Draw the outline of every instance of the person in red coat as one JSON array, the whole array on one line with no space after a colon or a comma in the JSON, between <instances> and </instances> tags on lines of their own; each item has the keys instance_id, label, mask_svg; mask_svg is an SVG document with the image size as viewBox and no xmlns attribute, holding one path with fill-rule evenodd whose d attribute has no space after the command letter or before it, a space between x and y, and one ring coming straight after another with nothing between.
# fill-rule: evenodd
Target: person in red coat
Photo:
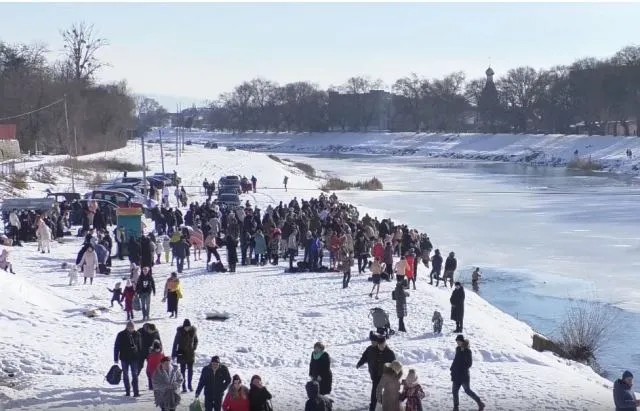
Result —
<instances>
[{"instance_id":1,"label":"person in red coat","mask_svg":"<svg viewBox=\"0 0 640 411\"><path fill-rule=\"evenodd\" d=\"M153 389L152 379L153 375L160 365L161 361L164 356L162 345L159 340L154 340L151 350L146 359L147 361L147 366L146 371L148 379L149 390L152 391Z\"/></svg>"},{"instance_id":2,"label":"person in red coat","mask_svg":"<svg viewBox=\"0 0 640 411\"><path fill-rule=\"evenodd\" d=\"M372 249L372 255L375 259L376 256L380 261L384 261L384 246L381 239L378 239L378 240L374 245Z\"/></svg>"},{"instance_id":3,"label":"person in red coat","mask_svg":"<svg viewBox=\"0 0 640 411\"><path fill-rule=\"evenodd\" d=\"M222 404L222 411L250 411L249 391L242 383L241 378L237 375L232 376L232 384Z\"/></svg>"},{"instance_id":4,"label":"person in red coat","mask_svg":"<svg viewBox=\"0 0 640 411\"><path fill-rule=\"evenodd\" d=\"M136 293L134 288L130 280L127 280L125 287L122 293L121 301L124 301L125 304L124 309L127 314L127 320L133 320L134 317L133 312L133 300Z\"/></svg>"},{"instance_id":5,"label":"person in red coat","mask_svg":"<svg viewBox=\"0 0 640 411\"><path fill-rule=\"evenodd\" d=\"M410 252L406 254L405 259L407 263L407 266L405 270L405 278L407 278L408 282L413 282L413 288L415 291L416 287L415 283L416 279L414 273L415 256Z\"/></svg>"}]
</instances>

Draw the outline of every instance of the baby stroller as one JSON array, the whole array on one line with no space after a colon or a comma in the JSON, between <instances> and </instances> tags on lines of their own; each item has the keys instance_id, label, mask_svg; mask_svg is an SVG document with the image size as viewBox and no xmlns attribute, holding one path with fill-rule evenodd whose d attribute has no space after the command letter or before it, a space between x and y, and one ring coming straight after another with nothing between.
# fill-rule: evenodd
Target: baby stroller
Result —
<instances>
[{"instance_id":1,"label":"baby stroller","mask_svg":"<svg viewBox=\"0 0 640 411\"><path fill-rule=\"evenodd\" d=\"M378 334L383 336L388 337L395 334L395 331L391 329L389 318L389 314L381 308L377 307L370 309L369 316L372 318L374 327L376 328Z\"/></svg>"}]
</instances>

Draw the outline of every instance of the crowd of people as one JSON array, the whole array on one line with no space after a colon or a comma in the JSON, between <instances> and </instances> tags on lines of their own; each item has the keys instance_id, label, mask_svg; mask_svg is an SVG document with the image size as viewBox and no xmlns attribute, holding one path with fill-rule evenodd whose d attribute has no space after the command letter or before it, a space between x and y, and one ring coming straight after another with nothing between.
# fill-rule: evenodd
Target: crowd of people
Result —
<instances>
[{"instance_id":1,"label":"crowd of people","mask_svg":"<svg viewBox=\"0 0 640 411\"><path fill-rule=\"evenodd\" d=\"M457 261L452 251L444 262L438 249L431 255L433 247L428 236L404 225L397 225L389 219L379 220L368 215L360 216L356 207L338 201L337 195L322 195L307 201L294 198L288 203L267 206L264 211L246 201L243 207L233 209L206 199L201 203L191 202L183 216L181 209L163 205L153 212L154 232L137 239L130 239L127 245L132 272L122 292L113 291L113 301L123 301L127 319L134 320L134 307L138 298L143 321L148 321L151 296L156 293L153 269L165 251L165 263L175 260L177 269L166 281L163 296L171 317L178 318L178 302L183 291L177 274L182 271L181 260L204 249L207 253L206 266L211 271L235 271L237 266L275 264L286 260L286 271L342 272L342 287L350 287L351 270L357 267L360 274L370 270L373 287L370 297L378 296L381 281L397 281L393 296L395 301L399 332L406 332L407 300L411 286L415 291L419 262L430 270L430 283L449 280L449 285L454 287L451 297L451 318L456 324L455 333L463 333L464 289L459 281L453 284ZM405 379L400 381L402 367L386 344L391 328L388 323L385 328L377 330L357 367L367 363L372 381L371 411L381 402L384 411L396 410L404 402L409 409L418 409L425 392L417 381L416 370L411 370ZM231 377L227 367L216 357L204 368L195 391L196 398L204 392L204 410L245 410L228 404L256 404L251 410L267 410L265 403L271 396L261 384L259 375L251 378L249 388L243 388L240 376ZM327 396L331 393L333 381L330 358L322 343L317 342L310 359L307 410L331 409L332 401ZM184 325L178 328L170 358L177 362L179 378L173 379L175 388L181 388L182 393L192 391L193 368L198 340L194 329L186 319ZM454 406L458 403L458 392L461 387L475 400L482 411L484 405L469 387L468 370L472 365L468 342L459 334L457 353L452 368ZM126 375L127 370L134 376L124 379L126 394L140 395L137 380L142 364L128 357L123 335L137 333L132 320L116 339L115 361L119 361ZM160 341L147 341L138 350L142 359L151 356L156 359L147 364L162 363ZM163 409L172 410L175 404L159 402L156 393L156 403ZM176 373L168 364L162 378ZM227 260L223 262L218 249L225 248ZM153 374L148 367L149 387L153 386ZM203 239L202 244L194 244L194 236Z\"/></svg>"},{"instance_id":2,"label":"crowd of people","mask_svg":"<svg viewBox=\"0 0 640 411\"><path fill-rule=\"evenodd\" d=\"M469 340L464 337L465 290L461 282L454 279L457 268L456 252L450 251L445 259L427 235L388 219L379 220L368 215L361 216L354 206L339 201L335 194L300 201L295 197L288 203L269 205L263 210L247 201L243 207L232 208L211 200L213 182L202 186L207 197L204 201L188 204L185 189L175 189L177 207L172 208L163 190L163 203L151 211L154 228L138 238L126 238L124 227L118 226L110 233L98 207L90 202L81 211L83 244L69 270L70 285L79 274L91 285L96 274L110 274L112 258L129 259L130 275L109 289L111 306L118 304L126 314L127 326L115 336L113 360L122 370L125 396L140 397L139 377L146 365L147 387L153 392L155 405L163 411L174 411L181 401L181 394L193 392L197 400L204 393L204 411L273 411L270 394L259 375L252 375L247 388L239 374L231 375L229 367L216 355L202 368L194 390L194 368L199 341L196 329L187 318L177 328L170 351L165 352L159 332L149 317L152 298L157 295L153 267L159 264L170 264L176 268L165 281L161 296L171 318L179 318L179 302L185 293L179 275L205 251L207 270L214 272L235 272L238 266L276 264L286 261L286 271L340 272L342 288L349 288L352 271L357 267L359 275L369 272L372 285L368 298L379 299L380 283L396 281L392 296L396 306L397 332L406 332L407 301L410 289L417 290L418 267L421 263L429 272L429 284L438 287L441 281L452 288L450 318L455 324L455 356L450 367L453 410L458 411L460 387L483 411L486 405L470 387L470 369L473 363ZM384 321L370 335L371 342L356 365L357 369L367 364L371 382L370 411L381 405L382 411L422 411L422 400L428 394L420 383L415 369L409 369L405 377L403 365L388 345L388 338L395 333L385 312ZM63 204L56 206L57 213L43 215L12 212L8 219L10 236L16 245L23 241L38 240L38 252L49 252L49 242L69 227L68 216L71 210ZM331 410L335 405L330 397L334 383L330 357L322 343L317 341L311 354L305 411ZM639 404L632 389L633 375L626 373L615 385L614 398L619 411L635 410ZM443 317L436 311L433 316L434 333L441 334ZM0 268L13 270L4 249L0 257ZM474 268L472 285L476 290L481 277L480 268ZM136 311L141 311L142 326L136 330ZM226 262L219 255L223 248L226 252ZM251 181L255 191L255 176Z\"/></svg>"}]
</instances>

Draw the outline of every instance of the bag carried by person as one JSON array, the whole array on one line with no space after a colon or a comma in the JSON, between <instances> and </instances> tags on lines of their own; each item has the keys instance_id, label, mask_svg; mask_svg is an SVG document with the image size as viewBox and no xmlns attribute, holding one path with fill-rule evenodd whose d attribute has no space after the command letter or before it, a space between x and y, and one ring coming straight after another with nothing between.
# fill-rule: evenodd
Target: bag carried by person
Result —
<instances>
[{"instance_id":1,"label":"bag carried by person","mask_svg":"<svg viewBox=\"0 0 640 411\"><path fill-rule=\"evenodd\" d=\"M117 365L113 365L108 372L105 377L108 383L112 385L116 385L120 384L122 373L122 372L121 368Z\"/></svg>"},{"instance_id":2,"label":"bag carried by person","mask_svg":"<svg viewBox=\"0 0 640 411\"><path fill-rule=\"evenodd\" d=\"M141 303L140 299L138 295L135 295L132 302L133 309L136 311L141 311Z\"/></svg>"},{"instance_id":3,"label":"bag carried by person","mask_svg":"<svg viewBox=\"0 0 640 411\"><path fill-rule=\"evenodd\" d=\"M203 411L203 409L201 403L199 399L195 399L190 405L189 407L189 411Z\"/></svg>"}]
</instances>

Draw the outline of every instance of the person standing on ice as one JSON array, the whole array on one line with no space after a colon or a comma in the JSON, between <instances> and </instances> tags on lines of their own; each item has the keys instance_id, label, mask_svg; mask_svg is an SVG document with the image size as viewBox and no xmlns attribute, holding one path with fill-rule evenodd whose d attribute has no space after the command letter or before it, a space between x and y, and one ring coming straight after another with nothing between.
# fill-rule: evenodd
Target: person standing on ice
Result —
<instances>
[{"instance_id":1,"label":"person standing on ice","mask_svg":"<svg viewBox=\"0 0 640 411\"><path fill-rule=\"evenodd\" d=\"M249 411L268 411L273 410L269 402L272 398L272 396L264 385L263 385L261 377L258 375L253 375L250 382L249 401Z\"/></svg>"},{"instance_id":2,"label":"person standing on ice","mask_svg":"<svg viewBox=\"0 0 640 411\"><path fill-rule=\"evenodd\" d=\"M477 395L470 389L470 375L469 370L472 365L472 354L469 348L469 341L464 339L464 335L458 335L455 340L457 345L454 359L450 368L451 373L453 401L454 405L453 411L459 411L459 391L461 387L464 389L465 393L477 403L479 411L483 411L485 409L485 405Z\"/></svg>"},{"instance_id":3,"label":"person standing on ice","mask_svg":"<svg viewBox=\"0 0 640 411\"><path fill-rule=\"evenodd\" d=\"M220 363L220 358L217 356L212 357L210 365L205 366L202 370L198 385L195 394L196 400L204 389L205 400L204 403L205 407L205 411L221 411L222 401L224 394L231 382L231 377L228 368Z\"/></svg>"},{"instance_id":4,"label":"person standing on ice","mask_svg":"<svg viewBox=\"0 0 640 411\"><path fill-rule=\"evenodd\" d=\"M615 381L613 390L613 394L615 406L615 411L637 411L640 406L640 400L637 400L633 388L634 375L629 371L625 371L622 376L622 378Z\"/></svg>"},{"instance_id":5,"label":"person standing on ice","mask_svg":"<svg viewBox=\"0 0 640 411\"><path fill-rule=\"evenodd\" d=\"M474 291L478 291L478 284L479 280L482 276L480 272L480 268L478 267L476 267L473 272L472 275L472 287Z\"/></svg>"},{"instance_id":6,"label":"person standing on ice","mask_svg":"<svg viewBox=\"0 0 640 411\"><path fill-rule=\"evenodd\" d=\"M283 183L285 191L289 191L287 189L288 180L288 176L285 176L283 180Z\"/></svg>"},{"instance_id":7,"label":"person standing on ice","mask_svg":"<svg viewBox=\"0 0 640 411\"><path fill-rule=\"evenodd\" d=\"M376 389L382 377L385 364L393 362L396 358L394 352L387 346L385 337L380 335L376 337L375 343L367 347L356 366L358 368L367 363L372 385L371 391L369 411L375 411L377 403L377 394Z\"/></svg>"},{"instance_id":8,"label":"person standing on ice","mask_svg":"<svg viewBox=\"0 0 640 411\"><path fill-rule=\"evenodd\" d=\"M138 358L140 354L141 346L141 339L140 335L136 330L133 322L129 321L126 326L125 330L118 333L114 345L114 363L117 364L119 360L123 374L123 381L125 389L125 395L129 397L133 387L133 397L139 397L138 376ZM131 381L129 375L129 370L131 374Z\"/></svg>"},{"instance_id":9,"label":"person standing on ice","mask_svg":"<svg viewBox=\"0 0 640 411\"><path fill-rule=\"evenodd\" d=\"M451 308L451 320L456 322L456 328L453 332L463 332L464 306L465 296L465 292L460 282L455 282L455 288L452 293L450 298Z\"/></svg>"},{"instance_id":10,"label":"person standing on ice","mask_svg":"<svg viewBox=\"0 0 640 411\"><path fill-rule=\"evenodd\" d=\"M256 193L257 181L257 177L256 179L255 175L252 175L251 180L252 185L253 193Z\"/></svg>"}]
</instances>

